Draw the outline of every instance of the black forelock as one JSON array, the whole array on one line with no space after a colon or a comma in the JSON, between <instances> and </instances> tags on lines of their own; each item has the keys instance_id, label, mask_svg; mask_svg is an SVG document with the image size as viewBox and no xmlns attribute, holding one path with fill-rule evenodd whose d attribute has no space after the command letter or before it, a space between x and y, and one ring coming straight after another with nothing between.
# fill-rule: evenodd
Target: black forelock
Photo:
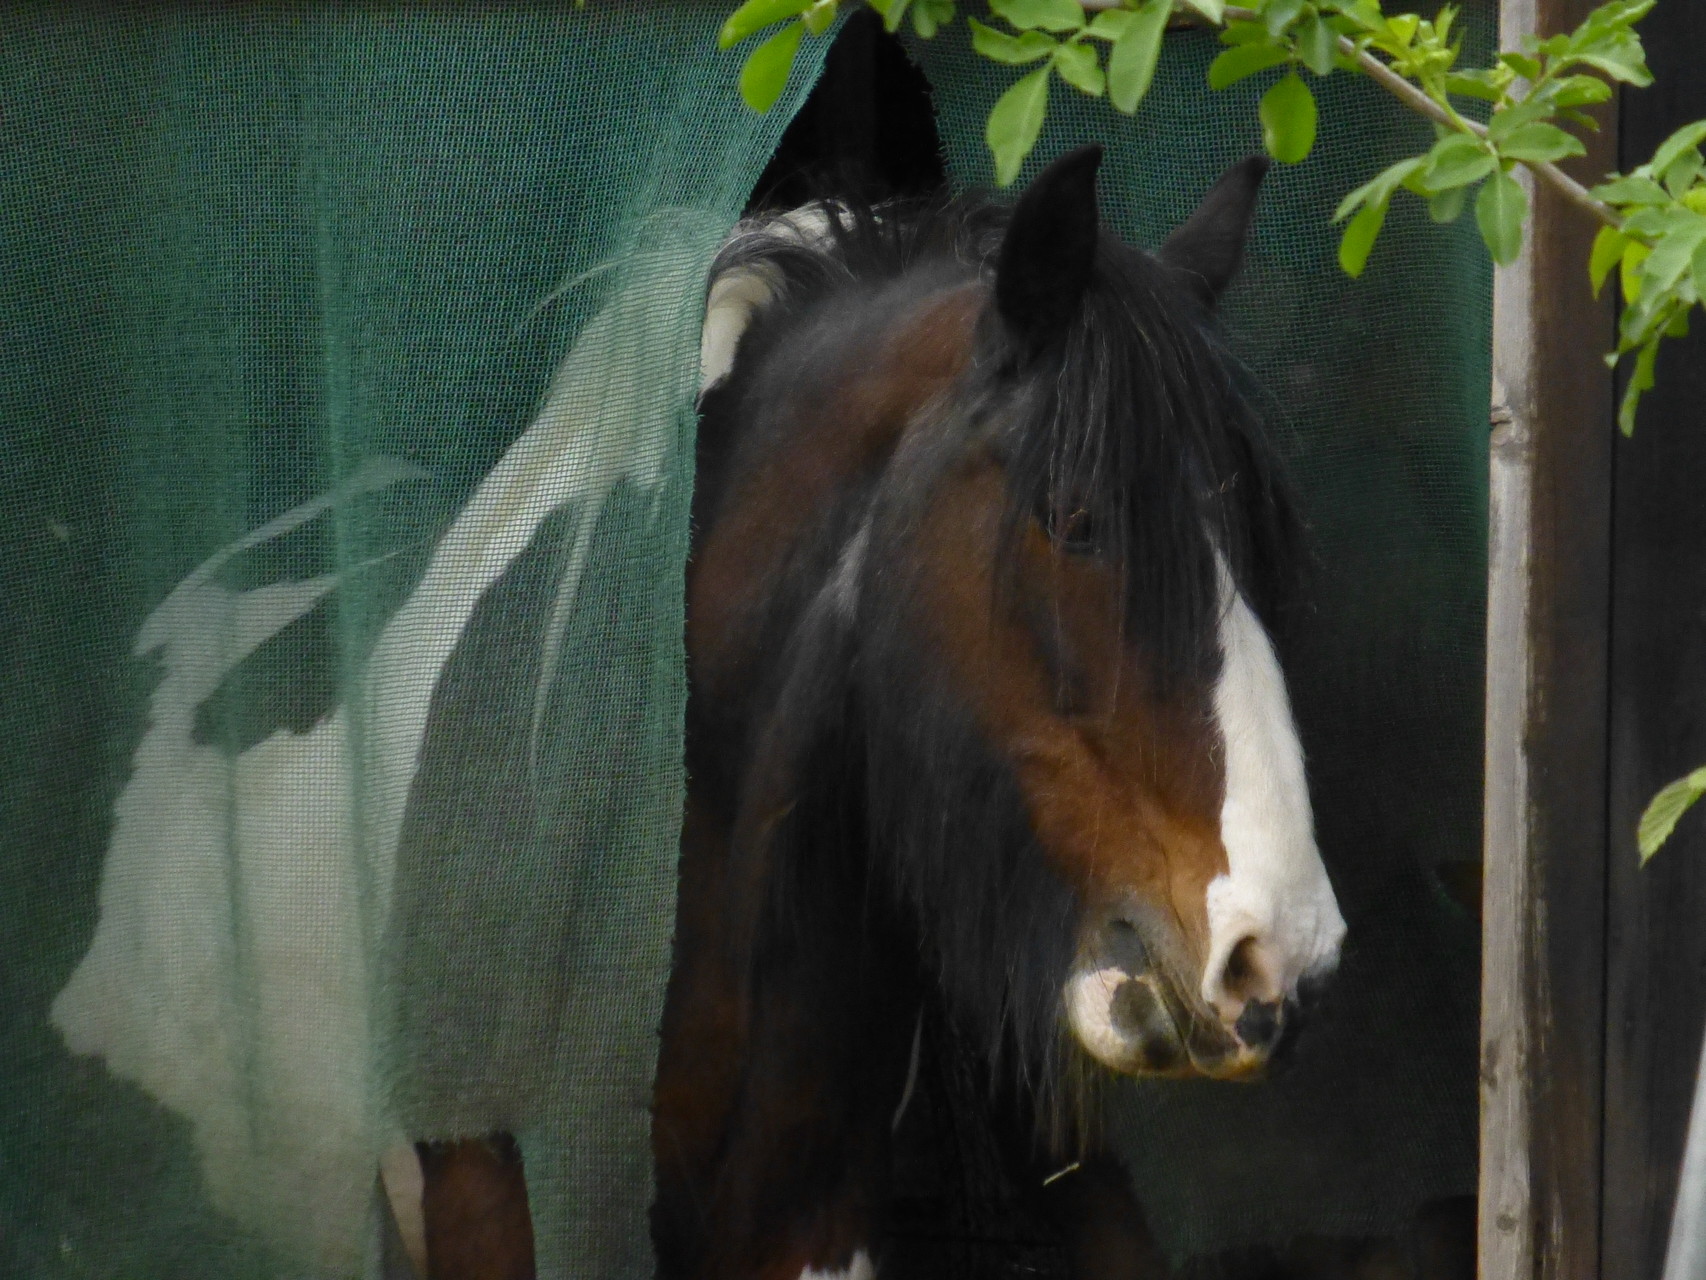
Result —
<instances>
[{"instance_id":1,"label":"black forelock","mask_svg":"<svg viewBox=\"0 0 1706 1280\"><path fill-rule=\"evenodd\" d=\"M1216 550L1224 557L1233 579L1263 613L1282 595L1296 539L1291 508L1245 390L1246 376L1226 350L1209 316L1163 263L1104 234L1080 312L1052 345L1030 354L993 323L985 327L981 400L1000 425L1009 491L1008 537L1040 515L1087 520L1092 553L1121 568L1126 636L1154 662L1159 684L1205 679L1218 662Z\"/></svg>"}]
</instances>

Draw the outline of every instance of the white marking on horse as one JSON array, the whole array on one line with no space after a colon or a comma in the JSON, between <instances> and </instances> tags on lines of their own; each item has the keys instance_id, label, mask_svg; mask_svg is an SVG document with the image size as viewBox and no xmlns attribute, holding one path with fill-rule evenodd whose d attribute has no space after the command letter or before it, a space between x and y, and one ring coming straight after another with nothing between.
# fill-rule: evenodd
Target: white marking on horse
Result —
<instances>
[{"instance_id":1,"label":"white marking on horse","mask_svg":"<svg viewBox=\"0 0 1706 1280\"><path fill-rule=\"evenodd\" d=\"M774 273L758 266L735 269L719 276L709 290L700 348L701 394L725 378L732 369L739 340L755 312L772 300L775 284Z\"/></svg>"},{"instance_id":2,"label":"white marking on horse","mask_svg":"<svg viewBox=\"0 0 1706 1280\"><path fill-rule=\"evenodd\" d=\"M1068 1023L1079 1044L1097 1060L1117 1071L1131 1056L1135 1046L1132 1034L1116 1027L1112 1014L1112 1003L1115 992L1133 976L1116 966L1076 967L1065 986L1064 1000Z\"/></svg>"},{"instance_id":3,"label":"white marking on horse","mask_svg":"<svg viewBox=\"0 0 1706 1280\"><path fill-rule=\"evenodd\" d=\"M1228 872L1215 878L1206 889L1210 944L1201 993L1229 1022L1237 1018L1247 993L1271 1000L1294 993L1301 977L1327 972L1334 967L1346 928L1316 844L1302 753L1282 673L1268 636L1221 562L1218 569L1222 605L1220 627L1222 670L1214 692L1214 708L1225 748L1225 792L1221 812L1221 839L1228 859ZM1247 940L1253 983L1250 992L1233 992L1226 984L1226 969L1235 949Z\"/></svg>"},{"instance_id":4,"label":"white marking on horse","mask_svg":"<svg viewBox=\"0 0 1706 1280\"><path fill-rule=\"evenodd\" d=\"M756 312L773 300L779 283L775 270L762 262L737 266L718 275L708 291L700 348L701 395L724 379L732 370L739 341ZM781 216L740 223L724 243L724 250L745 238L793 241L806 247L822 241L830 231L828 206L818 204L803 206Z\"/></svg>"},{"instance_id":5,"label":"white marking on horse","mask_svg":"<svg viewBox=\"0 0 1706 1280\"><path fill-rule=\"evenodd\" d=\"M802 1271L798 1280L875 1280L875 1268L867 1252L863 1249L858 1249L844 1270L827 1270L821 1271L809 1266Z\"/></svg>"}]
</instances>

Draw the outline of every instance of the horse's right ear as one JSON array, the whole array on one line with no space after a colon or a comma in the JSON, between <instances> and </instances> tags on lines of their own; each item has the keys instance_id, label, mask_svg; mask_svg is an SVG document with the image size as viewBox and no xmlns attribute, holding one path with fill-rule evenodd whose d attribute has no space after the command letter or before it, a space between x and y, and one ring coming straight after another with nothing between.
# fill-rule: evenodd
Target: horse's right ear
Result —
<instances>
[{"instance_id":1,"label":"horse's right ear","mask_svg":"<svg viewBox=\"0 0 1706 1280\"><path fill-rule=\"evenodd\" d=\"M1266 157L1258 155L1246 158L1228 170L1204 198L1188 220L1172 233L1158 251L1158 258L1180 272L1205 306L1212 307L1238 270L1260 186L1270 164Z\"/></svg>"},{"instance_id":2,"label":"horse's right ear","mask_svg":"<svg viewBox=\"0 0 1706 1280\"><path fill-rule=\"evenodd\" d=\"M1090 144L1064 154L1044 169L1019 199L1000 250L996 269L995 296L997 309L1011 331L1032 347L1041 346L1061 331L1077 312L1091 276L1099 234L1099 218L1096 199L1096 175L1102 155L1101 144Z\"/></svg>"}]
</instances>

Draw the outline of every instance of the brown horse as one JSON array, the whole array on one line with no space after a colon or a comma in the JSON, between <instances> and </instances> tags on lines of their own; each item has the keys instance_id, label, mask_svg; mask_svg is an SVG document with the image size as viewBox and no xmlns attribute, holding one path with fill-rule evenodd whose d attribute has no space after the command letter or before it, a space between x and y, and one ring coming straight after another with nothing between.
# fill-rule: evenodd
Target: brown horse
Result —
<instances>
[{"instance_id":1,"label":"brown horse","mask_svg":"<svg viewBox=\"0 0 1706 1280\"><path fill-rule=\"evenodd\" d=\"M1345 927L1316 848L1300 750L1278 661L1260 617L1283 601L1292 522L1270 458L1211 321L1214 300L1236 270L1265 163L1237 165L1155 256L1129 248L1099 227L1093 146L1056 160L1010 210L981 200L865 209L831 202L741 225L715 264L707 318L695 538L688 580L689 775L676 938L655 1098L655 1243L666 1280L870 1277L879 1265L890 1132L907 1097L927 997L986 1055L995 1087L1055 1165L1083 1149L1086 1088L1100 1072L1245 1077L1259 1071L1296 1025L1299 990L1333 968Z\"/></svg>"}]
</instances>

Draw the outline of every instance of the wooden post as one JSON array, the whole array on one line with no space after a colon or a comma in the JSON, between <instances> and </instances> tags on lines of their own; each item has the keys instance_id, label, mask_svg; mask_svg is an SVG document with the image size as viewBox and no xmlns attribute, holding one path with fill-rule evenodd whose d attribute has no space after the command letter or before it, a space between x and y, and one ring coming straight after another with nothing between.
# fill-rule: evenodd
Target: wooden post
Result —
<instances>
[{"instance_id":1,"label":"wooden post","mask_svg":"<svg viewBox=\"0 0 1706 1280\"><path fill-rule=\"evenodd\" d=\"M1615 326L1609 302L1594 303L1586 283L1586 258L1597 227L1585 214L1529 183L1534 214L1523 256L1495 276L1490 497L1482 1019L1482 1110L1479 1254L1481 1280L1596 1280L1599 1271L1605 955L1607 684L1609 601L1609 529L1614 389L1599 355L1614 344ZM1573 26L1593 7L1592 0L1503 0L1500 47L1515 48L1526 33L1550 34ZM1593 179L1615 166L1616 118L1608 112L1575 176Z\"/></svg>"}]
</instances>

